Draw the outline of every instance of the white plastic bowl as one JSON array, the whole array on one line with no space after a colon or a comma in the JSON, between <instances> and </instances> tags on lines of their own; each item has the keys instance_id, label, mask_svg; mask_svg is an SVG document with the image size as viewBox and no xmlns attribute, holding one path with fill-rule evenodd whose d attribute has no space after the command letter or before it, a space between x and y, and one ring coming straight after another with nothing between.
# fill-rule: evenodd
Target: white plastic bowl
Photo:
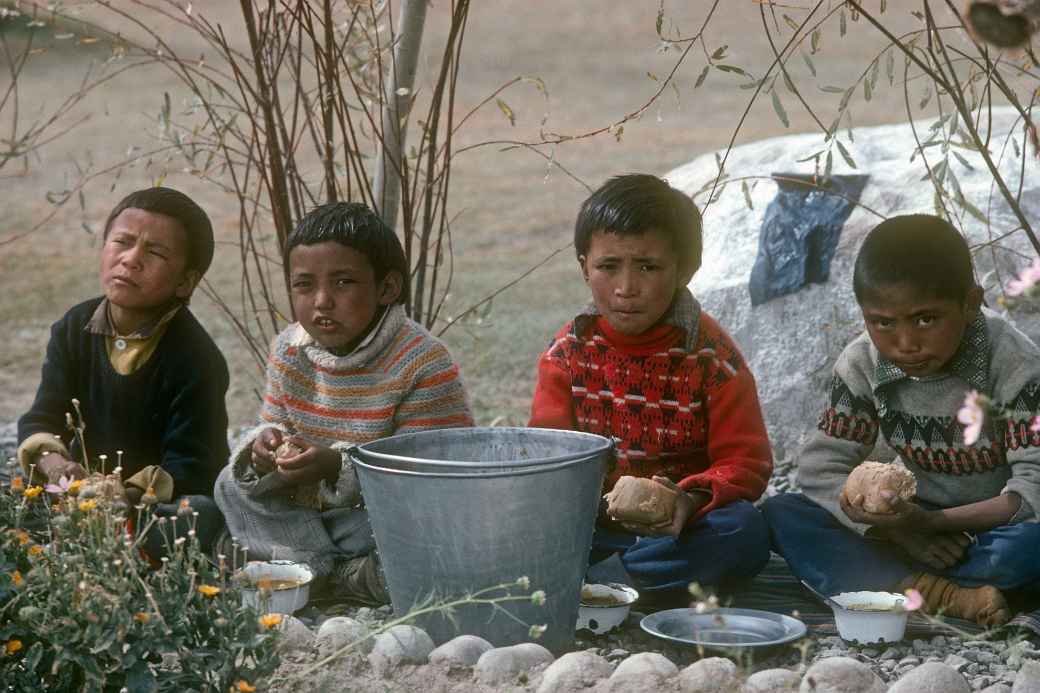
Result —
<instances>
[{"instance_id":1,"label":"white plastic bowl","mask_svg":"<svg viewBox=\"0 0 1040 693\"><path fill-rule=\"evenodd\" d=\"M313 577L313 572L307 564L283 560L252 561L236 574L236 579L240 581L243 606L251 606L262 614L269 613L292 614L307 604L309 597L309 587ZM289 586L264 586L266 580L276 581L290 581L295 584Z\"/></svg>"},{"instance_id":2,"label":"white plastic bowl","mask_svg":"<svg viewBox=\"0 0 1040 693\"><path fill-rule=\"evenodd\" d=\"M576 630L586 629L596 634L605 634L625 621L632 605L638 598L639 594L634 588L618 583L586 584L582 586L581 599L576 627Z\"/></svg>"},{"instance_id":3,"label":"white plastic bowl","mask_svg":"<svg viewBox=\"0 0 1040 693\"><path fill-rule=\"evenodd\" d=\"M903 608L906 599L903 595L886 592L860 591L840 593L830 599L837 604L831 604L835 617L838 633L843 640L867 644L886 642L896 642L903 639L909 613Z\"/></svg>"}]
</instances>

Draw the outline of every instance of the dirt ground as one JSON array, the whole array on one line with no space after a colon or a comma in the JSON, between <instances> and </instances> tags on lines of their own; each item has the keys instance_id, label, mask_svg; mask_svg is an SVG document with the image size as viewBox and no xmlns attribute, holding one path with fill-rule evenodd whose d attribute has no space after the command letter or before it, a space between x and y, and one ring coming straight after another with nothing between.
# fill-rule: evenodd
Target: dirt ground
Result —
<instances>
[{"instance_id":1,"label":"dirt ground","mask_svg":"<svg viewBox=\"0 0 1040 693\"><path fill-rule=\"evenodd\" d=\"M502 97L517 115L514 127L493 104L467 123L456 145L503 139L537 140L540 126L547 131L574 134L610 125L647 103L679 55L674 50L662 52L655 30L658 2L621 3L484 0L474 4L467 31L458 100L464 112L505 81L521 74L543 79L549 99L529 85L519 85ZM110 207L128 191L153 183L165 166L165 182L198 197L216 222L219 255L207 278L232 303L238 300L236 204L211 185L179 172L179 163L156 161L114 175L100 176L86 189L82 207L73 199L51 222L25 239L0 245L0 321L8 338L0 354L0 422L13 420L29 406L35 391L50 324L74 304L97 293L97 233ZM462 310L571 240L571 224L586 189L528 151L491 146L461 155L455 162L449 206L454 214L455 279L447 307L449 316ZM524 424L533 386L535 360L551 335L587 298L570 249L565 249L529 278L497 297L485 321L453 327L445 336L470 387L478 423ZM34 225L51 207L46 193L67 188L78 165L102 169L134 147L154 147L161 99L167 92L176 108L190 97L182 85L160 66L127 72L91 94L75 111L90 118L27 162L0 171L0 243ZM701 87L693 87L706 59L698 46L677 73L676 85L637 120L626 124L619 142L611 134L563 144L551 156L592 187L614 174L637 171L661 174L704 153L726 146L752 94L741 76L712 69ZM45 112L76 87L89 63L105 55L104 42L86 45L52 39L58 29L44 27L37 43L50 49L32 58L19 88L22 120ZM707 54L727 45L724 61L761 76L774 58L762 28L758 1L728 0L719 3L705 37ZM229 324L212 302L198 294L191 305L227 355L233 376L228 404L233 426L253 419L262 378ZM860 21L840 38L836 19L823 28L821 52L814 61L820 85L848 86L885 44L883 37ZM780 91L791 125L784 127L767 98L758 100L737 136L738 144L781 134L810 131L816 126L789 92ZM904 120L901 89L885 88L867 103L858 94L853 111L855 124L867 125ZM419 84L427 88L434 77L435 56L443 43L448 3L434 2L429 12ZM712 2L666 3L664 24L688 36L698 31ZM195 10L220 21L231 35L241 35L235 2L195 2ZM898 33L919 25L908 3L889 3L886 20ZM840 96L813 86L805 92L828 123ZM82 12L116 30L132 30L103 10L84 6ZM789 0L776 12L800 20L811 1ZM803 86L813 85L806 64L796 56L790 68ZM177 50L194 51L190 38L171 30L168 37ZM0 91L7 87L7 59L0 53ZM712 229L710 213L706 219L706 242L725 229ZM0 133L10 129L10 111L0 113Z\"/></svg>"}]
</instances>

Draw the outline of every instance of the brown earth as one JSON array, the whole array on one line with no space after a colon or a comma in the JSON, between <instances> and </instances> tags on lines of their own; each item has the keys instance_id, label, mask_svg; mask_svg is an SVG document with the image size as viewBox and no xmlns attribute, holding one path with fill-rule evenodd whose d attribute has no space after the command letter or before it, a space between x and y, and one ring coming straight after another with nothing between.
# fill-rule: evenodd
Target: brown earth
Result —
<instances>
[{"instance_id":1,"label":"brown earth","mask_svg":"<svg viewBox=\"0 0 1040 693\"><path fill-rule=\"evenodd\" d=\"M535 358L553 333L587 298L568 246L573 217L587 189L527 150L489 146L460 155L455 164L450 209L459 215L454 225L455 277L446 312L456 314L560 247L565 249L530 277L497 297L486 319L455 326L445 334L471 390L478 423L524 424L533 386ZM458 101L466 111L503 82L517 75L538 76L546 85L548 100L531 85L518 85L502 97L517 115L514 127L493 104L476 115L460 134L457 147L486 140L537 140L539 130L575 134L611 125L649 101L680 54L662 50L655 29L657 2L616 3L485 0L474 4L467 32ZM52 221L25 239L0 245L0 320L8 340L0 353L0 421L12 421L31 404L50 325L72 305L97 293L97 233L109 208L128 191L151 184L167 169L165 182L195 195L213 216L220 246L209 280L233 304L239 300L236 204L213 186L180 172L181 162L156 159L113 175L101 176L86 188L82 206L74 198ZM0 198L4 213L0 243L29 228L52 208L45 194L67 188L78 166L102 169L134 147L156 147L157 115L165 92L176 108L189 100L185 89L166 69L156 66L129 71L90 94L75 112L90 119L28 160L0 171ZM726 146L753 92L739 87L748 79L713 69L699 89L693 85L705 62L705 51L697 46L677 73L675 85L637 119L626 124L619 142L611 133L542 150L592 187L621 172L643 171L661 174L700 155ZM850 85L886 42L862 21L849 24L849 34L840 38L836 17L824 29L816 83L797 55L789 67L825 123L831 120L839 97L814 85ZM104 41L88 45L53 40L54 28L41 29L38 44L49 50L33 57L19 87L22 120L44 113L78 85L90 61L105 57ZM707 54L727 45L725 61L761 76L773 60L756 1L726 0L719 3L706 36ZM228 404L233 426L253 419L262 378L229 324L211 301L198 294L191 305L227 355L233 374ZM738 144L781 134L814 130L815 124L790 93L780 89L791 127L782 125L767 96L756 102L735 140ZM856 124L867 125L904 120L901 89L886 86L867 103L858 92L853 111ZM428 88L445 30L446 3L435 3L428 18L419 88ZM712 2L666 4L664 30L675 24L685 37L696 33ZM232 37L241 33L235 2L195 2L195 11L220 20ZM886 21L899 32L919 25L906 4L890 2ZM126 23L95 7L80 10L115 30L133 31ZM790 0L776 11L801 20L810 1ZM169 41L187 56L195 50L190 38L169 27ZM6 88L6 59L0 53L0 90ZM0 133L9 130L11 113L0 114ZM25 36L6 32L14 45ZM706 220L708 243L712 233L710 213ZM168 23L146 20L166 31Z\"/></svg>"}]
</instances>

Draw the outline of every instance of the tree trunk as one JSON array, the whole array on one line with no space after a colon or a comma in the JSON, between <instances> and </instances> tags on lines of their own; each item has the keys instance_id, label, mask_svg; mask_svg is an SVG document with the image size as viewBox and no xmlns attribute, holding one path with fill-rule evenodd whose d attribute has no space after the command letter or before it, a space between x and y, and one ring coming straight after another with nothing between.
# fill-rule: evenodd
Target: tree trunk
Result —
<instances>
[{"instance_id":1,"label":"tree trunk","mask_svg":"<svg viewBox=\"0 0 1040 693\"><path fill-rule=\"evenodd\" d=\"M401 163L404 153L406 134L406 122L413 99L413 86L420 49L428 0L402 0L397 31L397 44L394 50L394 59L385 82L384 102L382 112L382 136L383 142L377 162L373 194L380 216L390 228L395 228L401 192Z\"/></svg>"}]
</instances>

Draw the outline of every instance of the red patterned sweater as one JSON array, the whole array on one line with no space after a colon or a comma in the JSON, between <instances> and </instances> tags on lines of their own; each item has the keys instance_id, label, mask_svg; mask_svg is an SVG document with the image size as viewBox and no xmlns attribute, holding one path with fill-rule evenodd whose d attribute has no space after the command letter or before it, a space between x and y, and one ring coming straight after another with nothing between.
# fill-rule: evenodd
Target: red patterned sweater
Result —
<instances>
[{"instance_id":1,"label":"red patterned sweater","mask_svg":"<svg viewBox=\"0 0 1040 693\"><path fill-rule=\"evenodd\" d=\"M694 519L738 499L755 500L764 492L772 470L772 456L753 377L732 339L713 318L701 312L698 303L685 291L664 323L636 337L614 331L603 317L582 315L561 329L540 359L530 426L578 430L614 438L619 462L605 482L608 490L622 474L643 477L662 474L686 490L699 489L710 492L712 499Z\"/></svg>"}]
</instances>

